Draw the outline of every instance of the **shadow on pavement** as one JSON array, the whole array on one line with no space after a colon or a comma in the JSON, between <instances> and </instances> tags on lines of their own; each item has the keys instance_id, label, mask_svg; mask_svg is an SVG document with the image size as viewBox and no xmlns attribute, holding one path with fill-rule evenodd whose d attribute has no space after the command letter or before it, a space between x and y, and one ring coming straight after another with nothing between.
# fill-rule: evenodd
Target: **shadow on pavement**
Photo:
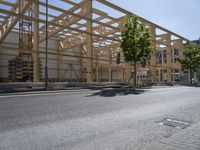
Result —
<instances>
[{"instance_id":1,"label":"shadow on pavement","mask_svg":"<svg viewBox=\"0 0 200 150\"><path fill-rule=\"evenodd\" d=\"M103 89L100 91L87 96L86 97L96 96L109 97L118 96L122 95L121 96L133 94L131 95L139 95L145 92L147 90L142 89L138 89L128 88L125 89L121 88L116 88L118 89L112 88L114 89Z\"/></svg>"}]
</instances>

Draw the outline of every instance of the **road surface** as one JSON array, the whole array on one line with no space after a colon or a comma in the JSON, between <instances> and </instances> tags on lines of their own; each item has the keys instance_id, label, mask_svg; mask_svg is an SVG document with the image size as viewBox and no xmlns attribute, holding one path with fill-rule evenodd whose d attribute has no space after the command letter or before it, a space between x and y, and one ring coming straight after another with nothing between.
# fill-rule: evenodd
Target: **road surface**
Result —
<instances>
[{"instance_id":1,"label":"road surface","mask_svg":"<svg viewBox=\"0 0 200 150\"><path fill-rule=\"evenodd\" d=\"M0 97L0 150L85 150L139 150L147 149L151 144L181 131L183 129L162 125L161 122L166 118L170 118L185 121L193 124L200 121L200 88L190 87L175 86L173 87L154 87L150 89L140 90L135 92L114 90L95 91L84 91L52 93L12 95L7 94Z\"/></svg>"}]
</instances>

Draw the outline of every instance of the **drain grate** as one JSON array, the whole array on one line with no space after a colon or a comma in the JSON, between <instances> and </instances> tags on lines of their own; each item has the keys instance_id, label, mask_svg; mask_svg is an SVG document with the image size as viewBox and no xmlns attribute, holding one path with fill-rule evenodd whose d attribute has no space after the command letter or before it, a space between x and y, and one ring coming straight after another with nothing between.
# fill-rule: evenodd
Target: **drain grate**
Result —
<instances>
[{"instance_id":1,"label":"drain grate","mask_svg":"<svg viewBox=\"0 0 200 150\"><path fill-rule=\"evenodd\" d=\"M178 128L183 129L184 129L190 125L190 123L183 121L172 119L168 118L166 119L160 123L158 124L169 126Z\"/></svg>"}]
</instances>

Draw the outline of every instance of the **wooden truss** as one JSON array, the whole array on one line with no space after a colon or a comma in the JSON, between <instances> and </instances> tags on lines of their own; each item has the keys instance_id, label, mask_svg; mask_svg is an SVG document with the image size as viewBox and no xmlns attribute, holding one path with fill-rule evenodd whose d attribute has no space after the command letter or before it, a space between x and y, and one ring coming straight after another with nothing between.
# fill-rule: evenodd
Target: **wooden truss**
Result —
<instances>
[{"instance_id":1,"label":"wooden truss","mask_svg":"<svg viewBox=\"0 0 200 150\"><path fill-rule=\"evenodd\" d=\"M130 64L123 63L123 59L120 67L116 65L115 61L117 53L121 52L120 43L121 37L120 33L123 27L124 21L125 21L124 16L131 15L132 13L111 3L107 0L55 0L57 1L49 0L48 8L49 12L48 16L49 20L48 25L48 38L59 41L58 51L55 51L55 55L58 55L58 63L61 62L62 55L67 55L70 50L77 47L81 47L82 49L81 53L75 57L80 57L81 61L80 63L82 70L79 71L82 73L85 65L87 72L87 82L99 81L99 68L104 65L108 68L109 80L111 82L111 70L113 69L122 67L124 70L124 80L128 80L131 70ZM41 0L12 0L14 1L0 0L0 42L1 44L10 32L19 30L18 26L19 18L23 18L28 20L32 20L34 24L33 39L33 47L34 73L34 81L39 81L38 69L39 49L40 43L44 42L46 38L45 35L46 28L45 23L45 8L46 4ZM180 69L180 65L171 63L171 58L175 56L171 52L171 48L181 49L184 43L188 40L181 36L147 20L141 17L140 16L141 21L151 30L154 48L154 52L152 53L150 62L148 67L144 68L138 65L138 70L150 70L152 75L151 80L155 82L157 72L164 68L168 71L167 81L171 81L171 75L172 69ZM167 64L157 64L157 52L166 50L167 58ZM30 17L26 13L32 9L34 15ZM60 76L59 69L59 63L58 64L58 76ZM107 60L106 64L101 62ZM96 76L94 80L94 72ZM21 5L18 3L24 3ZM95 67L96 71L93 71Z\"/></svg>"}]
</instances>

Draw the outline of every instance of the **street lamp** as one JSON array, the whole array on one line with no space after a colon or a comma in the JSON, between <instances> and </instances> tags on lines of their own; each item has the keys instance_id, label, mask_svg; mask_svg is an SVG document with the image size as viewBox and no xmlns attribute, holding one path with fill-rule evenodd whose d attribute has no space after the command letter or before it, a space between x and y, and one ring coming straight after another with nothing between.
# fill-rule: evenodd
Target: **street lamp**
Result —
<instances>
[{"instance_id":1,"label":"street lamp","mask_svg":"<svg viewBox=\"0 0 200 150\"><path fill-rule=\"evenodd\" d=\"M46 42L45 57L45 90L48 90L48 61L47 63L48 59L48 0L46 0Z\"/></svg>"}]
</instances>

